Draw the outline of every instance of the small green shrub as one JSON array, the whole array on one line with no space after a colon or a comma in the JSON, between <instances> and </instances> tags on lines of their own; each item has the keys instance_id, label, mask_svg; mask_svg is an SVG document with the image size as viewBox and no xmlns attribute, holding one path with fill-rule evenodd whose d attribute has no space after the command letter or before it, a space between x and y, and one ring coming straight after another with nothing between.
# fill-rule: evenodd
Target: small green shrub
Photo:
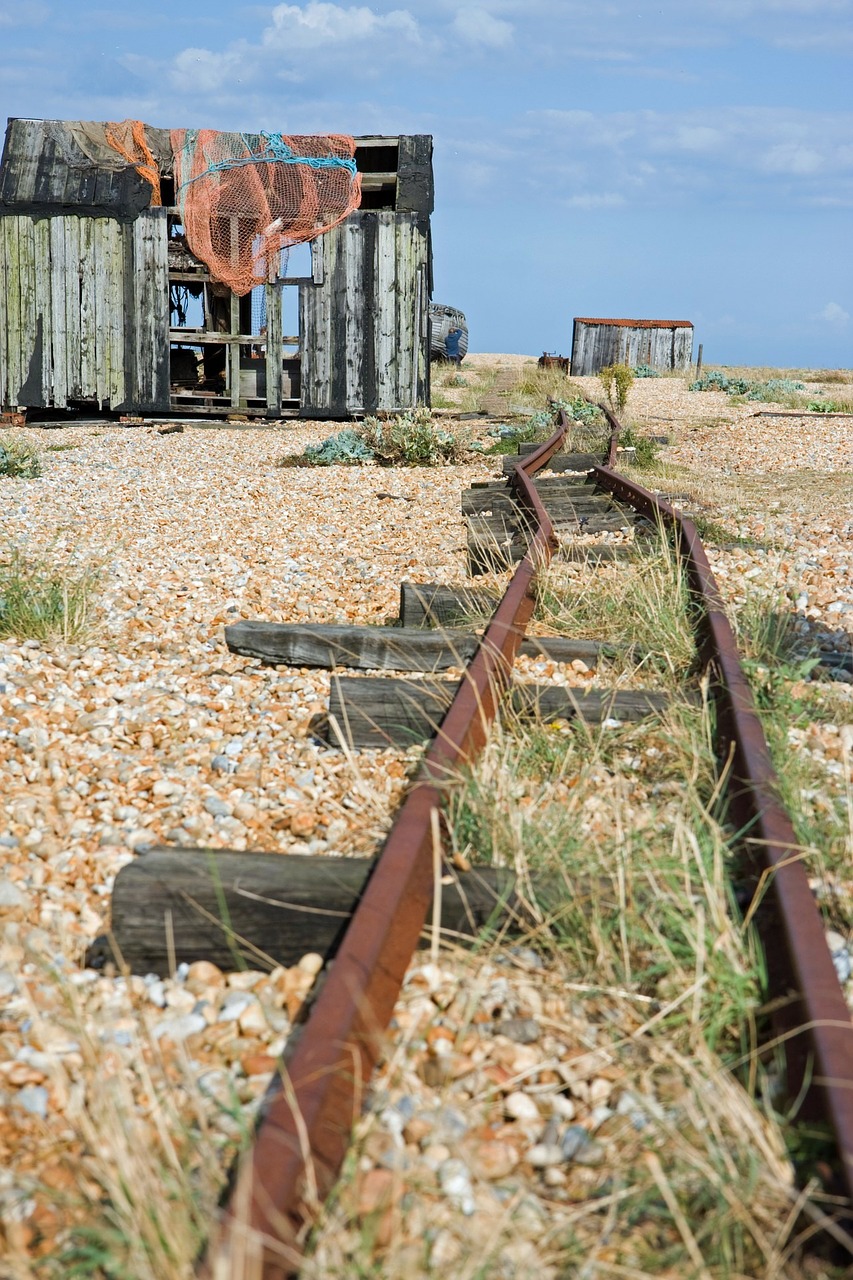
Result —
<instances>
[{"instance_id":1,"label":"small green shrub","mask_svg":"<svg viewBox=\"0 0 853 1280\"><path fill-rule=\"evenodd\" d=\"M461 461L470 448L467 438L436 426L428 409L420 408L407 411L386 420L368 416L358 429L359 436L381 466L433 466Z\"/></svg>"},{"instance_id":2,"label":"small green shrub","mask_svg":"<svg viewBox=\"0 0 853 1280\"><path fill-rule=\"evenodd\" d=\"M302 457L304 465L324 466L337 465L360 465L374 460L374 455L357 430L347 428L314 446L307 446Z\"/></svg>"},{"instance_id":3,"label":"small green shrub","mask_svg":"<svg viewBox=\"0 0 853 1280\"><path fill-rule=\"evenodd\" d=\"M604 390L608 403L612 410L622 412L626 408L629 392L634 380L634 375L631 368L626 364L620 363L604 367L599 370L598 376Z\"/></svg>"},{"instance_id":4,"label":"small green shrub","mask_svg":"<svg viewBox=\"0 0 853 1280\"><path fill-rule=\"evenodd\" d=\"M578 396L569 401L565 400L554 400L554 407L558 410L562 409L573 420L586 426L601 425L603 421L603 417L599 408L582 397Z\"/></svg>"},{"instance_id":5,"label":"small green shrub","mask_svg":"<svg viewBox=\"0 0 853 1280\"><path fill-rule=\"evenodd\" d=\"M647 378L658 378L661 376L659 372L647 364L640 364L633 367L632 370L634 377L642 379Z\"/></svg>"},{"instance_id":6,"label":"small green shrub","mask_svg":"<svg viewBox=\"0 0 853 1280\"><path fill-rule=\"evenodd\" d=\"M745 378L731 377L720 371L712 371L690 384L690 391L717 390L752 401L775 402L785 402L789 398L806 389L805 384L799 381L785 378L763 381L755 381Z\"/></svg>"},{"instance_id":7,"label":"small green shrub","mask_svg":"<svg viewBox=\"0 0 853 1280\"><path fill-rule=\"evenodd\" d=\"M809 402L808 406L808 411L822 413L849 413L853 412L853 400L849 399L823 399Z\"/></svg>"},{"instance_id":8,"label":"small green shrub","mask_svg":"<svg viewBox=\"0 0 853 1280\"><path fill-rule=\"evenodd\" d=\"M622 447L635 449L634 467L641 470L654 469L659 457L659 445L651 438L638 434L632 427L623 427L619 435L618 444Z\"/></svg>"},{"instance_id":9,"label":"small green shrub","mask_svg":"<svg viewBox=\"0 0 853 1280\"><path fill-rule=\"evenodd\" d=\"M283 457L278 466L298 466L363 465L373 462L386 466L433 466L460 461L471 448L468 436L445 430L434 424L429 409L419 408L387 419L368 417L355 428L346 428L315 446L308 446L301 455Z\"/></svg>"},{"instance_id":10,"label":"small green shrub","mask_svg":"<svg viewBox=\"0 0 853 1280\"><path fill-rule=\"evenodd\" d=\"M23 441L11 439L0 440L0 476L4 476L31 479L40 477L42 473L41 461L37 452L34 448Z\"/></svg>"},{"instance_id":11,"label":"small green shrub","mask_svg":"<svg viewBox=\"0 0 853 1280\"><path fill-rule=\"evenodd\" d=\"M0 635L42 641L62 640L68 642L86 633L91 615L92 596L100 575L100 567L72 565L58 566L44 558L27 555L18 548L12 548L4 560L0 555Z\"/></svg>"}]
</instances>

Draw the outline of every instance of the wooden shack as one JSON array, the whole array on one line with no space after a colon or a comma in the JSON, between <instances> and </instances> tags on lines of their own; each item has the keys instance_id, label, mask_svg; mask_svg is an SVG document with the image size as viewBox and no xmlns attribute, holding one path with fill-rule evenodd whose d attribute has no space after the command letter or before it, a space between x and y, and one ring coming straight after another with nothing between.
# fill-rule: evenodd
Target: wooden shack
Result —
<instances>
[{"instance_id":1,"label":"wooden shack","mask_svg":"<svg viewBox=\"0 0 853 1280\"><path fill-rule=\"evenodd\" d=\"M615 319L586 318L574 318L571 360L571 373L577 376L590 375L611 364L622 363L632 366L646 365L661 372L688 368L692 362L693 326L689 321Z\"/></svg>"},{"instance_id":2,"label":"wooden shack","mask_svg":"<svg viewBox=\"0 0 853 1280\"><path fill-rule=\"evenodd\" d=\"M347 417L380 410L401 410L429 402L429 304L432 288L430 217L433 206L432 139L428 136L356 137L354 161L361 178L361 206L311 243L310 265L298 275L284 275L261 286L263 325L253 320L253 297L232 295L189 250L176 201L169 131L144 126L146 143L157 163L162 205L153 205L151 185L107 143L104 124L13 119L8 124L0 169L0 409L73 410L163 414ZM284 316L292 316L295 332L283 332Z\"/></svg>"}]
</instances>

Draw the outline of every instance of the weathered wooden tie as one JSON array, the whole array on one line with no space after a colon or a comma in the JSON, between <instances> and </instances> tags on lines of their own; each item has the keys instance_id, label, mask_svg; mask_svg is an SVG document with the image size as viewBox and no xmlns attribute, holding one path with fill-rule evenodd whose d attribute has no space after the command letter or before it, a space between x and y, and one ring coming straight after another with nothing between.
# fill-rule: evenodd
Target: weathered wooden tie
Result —
<instances>
[{"instance_id":1,"label":"weathered wooden tie","mask_svg":"<svg viewBox=\"0 0 853 1280\"><path fill-rule=\"evenodd\" d=\"M557 454L547 463L547 470L554 472L588 472L593 466L600 465L602 460L601 455L596 455L585 453L575 453L571 454ZM503 468L504 474L510 475L525 455L504 455L503 462Z\"/></svg>"},{"instance_id":2,"label":"weathered wooden tie","mask_svg":"<svg viewBox=\"0 0 853 1280\"><path fill-rule=\"evenodd\" d=\"M409 672L433 672L461 666L472 657L480 639L473 631L302 624L281 624L258 621L243 621L225 627L225 640L231 652L257 658L266 663L325 669L348 668L355 670L389 670ZM594 641L558 636L528 638L521 643L520 653L532 657L543 656L558 662L597 659L602 653L614 650Z\"/></svg>"},{"instance_id":3,"label":"weathered wooden tie","mask_svg":"<svg viewBox=\"0 0 853 1280\"><path fill-rule=\"evenodd\" d=\"M415 681L377 677L355 677L335 676L331 684L328 717L316 728L326 733L330 742L362 749L412 746L433 735L453 697L458 682L429 679ZM516 684L510 692L509 700L512 711L519 715L537 715L548 721L580 719L594 724L609 718L635 721L663 711L668 704L667 694L656 691L588 691L560 686Z\"/></svg>"},{"instance_id":4,"label":"weathered wooden tie","mask_svg":"<svg viewBox=\"0 0 853 1280\"><path fill-rule=\"evenodd\" d=\"M400 587L400 623L403 628L416 627L453 627L474 619L491 617L499 601L498 594L487 590L472 588L454 588L432 583L424 584L403 581Z\"/></svg>"},{"instance_id":5,"label":"weathered wooden tie","mask_svg":"<svg viewBox=\"0 0 853 1280\"><path fill-rule=\"evenodd\" d=\"M111 931L95 940L86 955L86 964L97 968L114 961L135 973L169 974L176 964L207 960L226 970L294 965L309 951L332 956L378 860L330 856L312 857L248 851L183 848L151 848L119 871L111 898ZM511 929L530 925L530 913L515 893L515 876L509 869L484 867L462 872L451 866L444 867L441 886L441 928L443 937L476 937L488 926Z\"/></svg>"}]
</instances>

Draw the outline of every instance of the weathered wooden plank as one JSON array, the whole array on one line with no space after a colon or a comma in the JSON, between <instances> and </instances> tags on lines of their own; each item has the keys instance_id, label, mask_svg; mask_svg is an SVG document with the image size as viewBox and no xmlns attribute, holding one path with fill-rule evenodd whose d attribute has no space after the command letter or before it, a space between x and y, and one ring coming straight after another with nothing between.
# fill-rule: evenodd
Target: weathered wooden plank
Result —
<instances>
[{"instance_id":1,"label":"weathered wooden plank","mask_svg":"<svg viewBox=\"0 0 853 1280\"><path fill-rule=\"evenodd\" d=\"M259 659L265 663L324 669L389 670L408 672L433 672L461 666L473 656L480 638L469 630L429 630L417 628L392 628L303 624L283 624L258 621L242 621L225 627L225 640L230 651ZM603 647L596 642L558 636L524 638L519 650L524 656L548 658L556 662L597 659Z\"/></svg>"},{"instance_id":2,"label":"weathered wooden plank","mask_svg":"<svg viewBox=\"0 0 853 1280\"><path fill-rule=\"evenodd\" d=\"M66 407L68 398L67 336L66 315L66 293L69 287L69 279L67 272L64 218L51 218L46 221L49 237L51 332L52 400L55 407Z\"/></svg>"},{"instance_id":3,"label":"weathered wooden plank","mask_svg":"<svg viewBox=\"0 0 853 1280\"><path fill-rule=\"evenodd\" d=\"M83 399L82 368L82 345L81 288L84 269L81 246L81 217L66 216L61 219L64 228L67 280L67 285L64 290L66 331L66 362L68 399Z\"/></svg>"},{"instance_id":4,"label":"weathered wooden plank","mask_svg":"<svg viewBox=\"0 0 853 1280\"><path fill-rule=\"evenodd\" d=\"M51 296L53 282L51 266L50 241L50 227L48 219L36 219L33 224L33 259L34 293L38 347L36 357L40 356L40 368L37 372L41 391L40 405L48 406L55 404L53 368L53 333ZM55 280L57 287L61 287L61 277Z\"/></svg>"},{"instance_id":5,"label":"weathered wooden plank","mask_svg":"<svg viewBox=\"0 0 853 1280\"><path fill-rule=\"evenodd\" d=\"M80 296L80 324L81 398L88 400L97 399L97 320L95 296L94 239L94 219L82 217L79 221L81 279Z\"/></svg>"},{"instance_id":6,"label":"weathered wooden plank","mask_svg":"<svg viewBox=\"0 0 853 1280\"><path fill-rule=\"evenodd\" d=\"M36 219L24 217L21 222L20 263L21 313L21 372L23 381L20 392L20 403L29 406L39 406L46 403L46 392L50 390L44 386L44 347L49 340L39 294L43 279L43 269L39 259L39 236Z\"/></svg>"},{"instance_id":7,"label":"weathered wooden plank","mask_svg":"<svg viewBox=\"0 0 853 1280\"><path fill-rule=\"evenodd\" d=\"M118 872L112 894L110 932L90 948L85 962L96 967L118 959L134 973L169 974L171 965L206 960L226 971L242 968L267 969L274 965L293 966L308 952L333 957L353 911L375 867L376 860L329 856L311 857L245 851L155 848L141 854ZM490 926L506 929L530 927L529 911L515 893L515 874L507 868L476 867L464 872L446 866L441 887L441 930L451 937L475 938ZM543 892L553 894L554 887L543 884Z\"/></svg>"},{"instance_id":8,"label":"weathered wooden plank","mask_svg":"<svg viewBox=\"0 0 853 1280\"><path fill-rule=\"evenodd\" d=\"M110 406L113 410L125 402L126 391L124 353L124 321L125 313L123 240L125 232L123 225L114 220L106 220L106 273L108 284L108 296L106 300L106 339L109 355L109 371L107 381L107 394Z\"/></svg>"},{"instance_id":9,"label":"weathered wooden plank","mask_svg":"<svg viewBox=\"0 0 853 1280\"><path fill-rule=\"evenodd\" d=\"M417 584L403 581L400 588L400 620L403 628L418 627L451 627L478 617L487 618L493 614L499 601L498 594L483 590L446 587L440 584Z\"/></svg>"},{"instance_id":10,"label":"weathered wooden plank","mask_svg":"<svg viewBox=\"0 0 853 1280\"><path fill-rule=\"evenodd\" d=\"M377 383L376 391L377 408L385 410L399 406L399 354L396 325L395 221L380 213L377 220L375 273L374 343Z\"/></svg>"},{"instance_id":11,"label":"weathered wooden plank","mask_svg":"<svg viewBox=\"0 0 853 1280\"><path fill-rule=\"evenodd\" d=\"M328 740L359 749L397 747L407 748L433 735L453 697L458 682L427 679L416 681L378 677L353 677L335 676L331 682L328 717ZM537 715L549 721L560 719L597 723L609 718L636 721L663 710L668 704L668 695L658 691L587 691L559 686L514 685L509 699L513 712L520 715Z\"/></svg>"},{"instance_id":12,"label":"weathered wooden plank","mask_svg":"<svg viewBox=\"0 0 853 1280\"><path fill-rule=\"evenodd\" d=\"M400 216L394 216L396 279L396 302L395 323L398 352L397 381L397 405L401 407L411 407L413 403L412 387L416 372L413 334L416 304L416 265L413 261L413 247L410 223Z\"/></svg>"},{"instance_id":13,"label":"weathered wooden plank","mask_svg":"<svg viewBox=\"0 0 853 1280\"><path fill-rule=\"evenodd\" d=\"M109 228L111 220L99 218L92 220L92 266L94 283L93 296L95 320L95 378L96 394L99 410L110 404L111 357L110 328L110 308L111 296Z\"/></svg>"},{"instance_id":14,"label":"weathered wooden plank","mask_svg":"<svg viewBox=\"0 0 853 1280\"><path fill-rule=\"evenodd\" d=\"M12 407L12 396L10 388L9 347L11 332L9 313L9 295L11 288L10 278L12 270L6 242L7 226L11 219L7 217L0 217L0 410Z\"/></svg>"},{"instance_id":15,"label":"weathered wooden plank","mask_svg":"<svg viewBox=\"0 0 853 1280\"><path fill-rule=\"evenodd\" d=\"M564 495L557 490L547 491L541 495L543 503L549 514L564 513L567 518L574 512L585 514L613 510L613 505L607 496L588 487L584 490ZM468 490L462 492L462 514L472 516L490 511L494 514L516 511L521 508L509 491L477 490Z\"/></svg>"},{"instance_id":16,"label":"weathered wooden plank","mask_svg":"<svg viewBox=\"0 0 853 1280\"><path fill-rule=\"evenodd\" d=\"M399 139L396 194L395 207L398 212L410 212L428 215L432 212L434 204L432 157L432 137L428 135L402 135Z\"/></svg>"},{"instance_id":17,"label":"weathered wooden plank","mask_svg":"<svg viewBox=\"0 0 853 1280\"><path fill-rule=\"evenodd\" d=\"M585 472L602 463L602 455L581 453L557 454L548 462L546 470L557 472L571 471L576 472ZM504 455L503 462L503 470L504 474L510 475L525 455Z\"/></svg>"},{"instance_id":18,"label":"weathered wooden plank","mask_svg":"<svg viewBox=\"0 0 853 1280\"><path fill-rule=\"evenodd\" d=\"M282 337L283 333L282 310L282 286L274 282L265 284L266 306L266 353L265 358L266 380L266 407L274 414L280 413L282 401L282 375L283 371L282 358Z\"/></svg>"},{"instance_id":19,"label":"weathered wooden plank","mask_svg":"<svg viewBox=\"0 0 853 1280\"><path fill-rule=\"evenodd\" d=\"M336 300L343 310L345 342L343 357L345 372L345 406L348 413L364 411L364 389L365 367L364 361L365 311L365 241L370 215L348 217L343 224L344 294Z\"/></svg>"},{"instance_id":20,"label":"weathered wooden plank","mask_svg":"<svg viewBox=\"0 0 853 1280\"><path fill-rule=\"evenodd\" d=\"M168 410L170 404L169 381L169 307L167 226L165 210L153 209L140 215L133 224L133 286L137 365L136 408Z\"/></svg>"},{"instance_id":21,"label":"weathered wooden plank","mask_svg":"<svg viewBox=\"0 0 853 1280\"><path fill-rule=\"evenodd\" d=\"M635 518L615 507L609 511L585 513L581 512L549 513L553 525L587 533L619 530L631 527ZM517 509L517 519L507 512L500 512L491 515L481 512L468 517L469 536L481 541L490 536L500 545L521 535L526 527L522 512Z\"/></svg>"},{"instance_id":22,"label":"weathered wooden plank","mask_svg":"<svg viewBox=\"0 0 853 1280\"><path fill-rule=\"evenodd\" d=\"M601 492L587 479L583 479L576 475L570 474L539 477L532 478L532 484L540 496L551 493L562 494L570 497L575 494L579 496ZM485 490L504 494L512 492L509 480L472 481L469 489L479 491Z\"/></svg>"},{"instance_id":23,"label":"weathered wooden plank","mask_svg":"<svg viewBox=\"0 0 853 1280\"><path fill-rule=\"evenodd\" d=\"M521 560L527 552L527 543L518 540L501 546L492 537L480 538L470 534L467 541L468 569L472 576L493 572L502 572ZM593 544L587 545L559 547L553 558L561 562L576 562L592 564L614 560L629 559L633 553L632 547L624 545Z\"/></svg>"}]
</instances>

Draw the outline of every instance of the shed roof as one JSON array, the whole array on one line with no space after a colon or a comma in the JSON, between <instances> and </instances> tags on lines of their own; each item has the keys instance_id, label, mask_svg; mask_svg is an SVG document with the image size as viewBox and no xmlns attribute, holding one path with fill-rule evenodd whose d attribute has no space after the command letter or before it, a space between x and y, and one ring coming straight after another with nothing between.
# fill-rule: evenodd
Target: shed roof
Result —
<instances>
[{"instance_id":1,"label":"shed roof","mask_svg":"<svg viewBox=\"0 0 853 1280\"><path fill-rule=\"evenodd\" d=\"M656 320L640 319L606 318L574 317L574 323L580 324L616 327L647 328L693 328L692 322L685 320Z\"/></svg>"},{"instance_id":2,"label":"shed roof","mask_svg":"<svg viewBox=\"0 0 853 1280\"><path fill-rule=\"evenodd\" d=\"M117 217L134 218L151 203L151 185L108 144L103 122L12 119L8 122L0 172L0 210L49 214L70 208ZM146 127L146 136L152 152L162 166L165 156L171 168L171 151L168 131Z\"/></svg>"}]
</instances>

